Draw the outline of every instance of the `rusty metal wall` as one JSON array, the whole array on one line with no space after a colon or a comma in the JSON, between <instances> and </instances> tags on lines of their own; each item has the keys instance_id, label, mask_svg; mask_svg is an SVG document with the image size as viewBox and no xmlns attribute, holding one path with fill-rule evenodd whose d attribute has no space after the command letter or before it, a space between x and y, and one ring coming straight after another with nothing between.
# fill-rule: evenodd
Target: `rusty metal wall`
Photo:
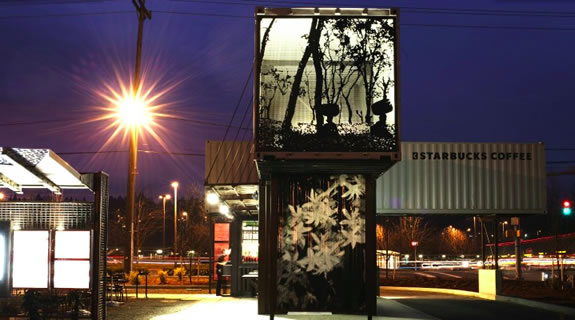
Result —
<instances>
[{"instance_id":1,"label":"rusty metal wall","mask_svg":"<svg viewBox=\"0 0 575 320\"><path fill-rule=\"evenodd\" d=\"M377 179L377 214L530 214L546 212L546 182L544 145L540 143L449 143L403 142L401 146L402 160Z\"/></svg>"},{"instance_id":2,"label":"rusty metal wall","mask_svg":"<svg viewBox=\"0 0 575 320\"><path fill-rule=\"evenodd\" d=\"M259 184L259 179L257 169L254 160L253 141L207 141L205 155L205 181L206 185L228 185Z\"/></svg>"}]
</instances>

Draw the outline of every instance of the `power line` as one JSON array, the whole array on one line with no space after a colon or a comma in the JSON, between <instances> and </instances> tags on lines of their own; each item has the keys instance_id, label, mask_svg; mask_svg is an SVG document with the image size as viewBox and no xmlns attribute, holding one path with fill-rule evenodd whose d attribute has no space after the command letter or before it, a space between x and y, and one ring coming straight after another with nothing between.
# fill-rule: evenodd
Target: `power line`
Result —
<instances>
[{"instance_id":1,"label":"power line","mask_svg":"<svg viewBox=\"0 0 575 320\"><path fill-rule=\"evenodd\" d=\"M79 119L74 119L72 118L66 119L51 119L31 121L26 121L4 122L0 122L0 127L16 126L33 125L49 123L70 122L82 122L87 120ZM199 120L195 119L191 119L179 117L166 117L162 119L195 123L202 125L222 127L227 127L227 125L219 123ZM237 126L232 125L231 127L242 130L246 130L250 131L251 127Z\"/></svg>"},{"instance_id":2,"label":"power line","mask_svg":"<svg viewBox=\"0 0 575 320\"><path fill-rule=\"evenodd\" d=\"M83 151L61 152L57 152L58 155L101 155L106 154L125 153L130 152L127 150L105 150L101 151ZM184 156L203 157L206 155L202 153L175 152L164 151L144 150L138 150L138 153L149 154L165 154L177 156Z\"/></svg>"},{"instance_id":3,"label":"power line","mask_svg":"<svg viewBox=\"0 0 575 320\"><path fill-rule=\"evenodd\" d=\"M563 161L547 161L546 163L550 165L555 164L570 164L575 163L575 160L567 160Z\"/></svg>"},{"instance_id":4,"label":"power line","mask_svg":"<svg viewBox=\"0 0 575 320\"><path fill-rule=\"evenodd\" d=\"M545 151L575 151L575 148L571 147L566 147L562 148L545 148Z\"/></svg>"},{"instance_id":5,"label":"power line","mask_svg":"<svg viewBox=\"0 0 575 320\"><path fill-rule=\"evenodd\" d=\"M101 12L87 12L65 13L48 14L38 15L24 15L4 16L0 16L0 20L20 19L35 18L40 18L63 17L68 17L91 16L106 15L129 14L133 14L133 11L103 11Z\"/></svg>"},{"instance_id":6,"label":"power line","mask_svg":"<svg viewBox=\"0 0 575 320\"><path fill-rule=\"evenodd\" d=\"M521 26L489 25L448 24L420 23L403 23L399 26L404 27L406 26L411 27L418 27L441 28L455 28L478 29L505 30L521 30L544 31L575 31L575 28L563 27L543 27ZM166 11L158 10L157 13L186 15L197 16L210 16L234 18L254 19L254 17L250 16L222 14L212 14L199 12L179 11Z\"/></svg>"},{"instance_id":7,"label":"power line","mask_svg":"<svg viewBox=\"0 0 575 320\"><path fill-rule=\"evenodd\" d=\"M245 19L248 18L253 19L253 16L241 15L222 14L212 13L195 12L183 11L174 11L158 10L154 10L154 13L173 14L186 15L197 16L216 17L237 18L241 18Z\"/></svg>"},{"instance_id":8,"label":"power line","mask_svg":"<svg viewBox=\"0 0 575 320\"><path fill-rule=\"evenodd\" d=\"M168 117L165 119L171 120L175 120L200 124L205 125L223 127L227 127L227 125L219 123L205 121L192 119L182 118L172 117ZM251 130L251 128L249 127L243 127L241 124L238 128L238 126L231 125L231 128L242 130Z\"/></svg>"},{"instance_id":9,"label":"power line","mask_svg":"<svg viewBox=\"0 0 575 320\"><path fill-rule=\"evenodd\" d=\"M401 27L418 27L441 28L449 29L453 28L474 29L507 30L517 30L548 31L575 31L575 28L563 27L538 27L526 26L484 25L450 24L417 23L402 23ZM0 20L35 18L66 17L91 16L117 14L123 14L134 13L131 11L108 11L104 12L91 12L69 13L56 14L32 15L0 16ZM249 19L253 19L254 16L211 13L183 11L177 11L155 10L154 12L161 14L172 14L196 16L234 18Z\"/></svg>"},{"instance_id":10,"label":"power line","mask_svg":"<svg viewBox=\"0 0 575 320\"><path fill-rule=\"evenodd\" d=\"M117 2L117 0L76 0L44 1L29 1L31 0L24 1L18 0L16 1L0 1L0 6L5 7L27 6L42 5L59 5L63 4L64 5L68 4L72 5L79 4L91 4L98 3L113 2L113 1Z\"/></svg>"},{"instance_id":11,"label":"power line","mask_svg":"<svg viewBox=\"0 0 575 320\"><path fill-rule=\"evenodd\" d=\"M521 30L544 31L575 31L575 28L553 27L541 27L519 26L503 26L481 25L475 25L453 24L440 24L418 23L404 23L400 26L422 27L443 28L457 28L480 29L508 30Z\"/></svg>"},{"instance_id":12,"label":"power line","mask_svg":"<svg viewBox=\"0 0 575 320\"><path fill-rule=\"evenodd\" d=\"M67 122L68 121L78 121L74 119L48 119L46 120L29 121L15 122L0 122L0 127L13 126L29 125L33 125L47 123Z\"/></svg>"},{"instance_id":13,"label":"power line","mask_svg":"<svg viewBox=\"0 0 575 320\"><path fill-rule=\"evenodd\" d=\"M243 99L244 95L253 73L253 64L252 67L247 78L240 96L234 109L234 111L224 134L222 141L225 141L230 129L236 114ZM217 158L219 155L221 151L223 144L224 143L221 143L218 148L217 150L214 158L206 176L207 177L209 177L215 165Z\"/></svg>"},{"instance_id":14,"label":"power line","mask_svg":"<svg viewBox=\"0 0 575 320\"><path fill-rule=\"evenodd\" d=\"M421 13L442 14L482 15L505 16L532 16L539 17L543 16L550 17L575 17L575 12L547 11L538 11L491 9L465 8L442 8L399 6L391 6L394 8L398 8L403 12ZM175 2L194 3L201 3L221 5L258 6L256 5L262 5L267 3L285 5L308 5L312 7L319 7L323 6L332 7L358 7L357 3L334 3L320 2L298 1L276 1L272 0L262 1L247 0L239 1L219 1L197 0L170 0ZM370 4L361 6L364 7L372 5ZM380 6L375 4L373 6Z\"/></svg>"}]
</instances>

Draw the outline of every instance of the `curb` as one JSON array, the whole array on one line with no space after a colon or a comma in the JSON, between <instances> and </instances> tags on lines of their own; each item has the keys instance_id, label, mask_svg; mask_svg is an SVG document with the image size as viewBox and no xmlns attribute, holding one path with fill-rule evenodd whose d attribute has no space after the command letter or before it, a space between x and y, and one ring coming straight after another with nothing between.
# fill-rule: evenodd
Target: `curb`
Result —
<instances>
[{"instance_id":1,"label":"curb","mask_svg":"<svg viewBox=\"0 0 575 320\"><path fill-rule=\"evenodd\" d=\"M403 291L426 292L440 293L445 294L463 296L478 298L483 299L517 304L525 306L563 314L569 316L575 316L575 308L568 307L546 303L532 300L508 296L500 295L483 294L481 293L463 290L453 289L435 288L413 287L401 287L381 286L379 291Z\"/></svg>"},{"instance_id":2,"label":"curb","mask_svg":"<svg viewBox=\"0 0 575 320\"><path fill-rule=\"evenodd\" d=\"M401 287L381 286L379 290L392 291L404 291L425 292L440 293L445 294L471 297L489 300L496 300L496 297L492 295L469 291L456 289L435 288L415 287Z\"/></svg>"}]
</instances>

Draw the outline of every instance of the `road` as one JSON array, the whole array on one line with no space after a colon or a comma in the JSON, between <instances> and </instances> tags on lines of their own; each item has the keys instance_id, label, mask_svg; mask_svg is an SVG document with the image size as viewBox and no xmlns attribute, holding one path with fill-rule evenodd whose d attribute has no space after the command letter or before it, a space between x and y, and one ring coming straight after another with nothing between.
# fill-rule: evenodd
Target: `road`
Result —
<instances>
[{"instance_id":1,"label":"road","mask_svg":"<svg viewBox=\"0 0 575 320\"><path fill-rule=\"evenodd\" d=\"M471 320L499 319L544 320L562 319L561 320L575 319L561 314L508 303L461 297L448 295L414 292L410 292L395 291L389 293L378 302L378 316L383 316L384 319L391 318L404 318L434 320L458 320L462 319Z\"/></svg>"},{"instance_id":2,"label":"road","mask_svg":"<svg viewBox=\"0 0 575 320\"><path fill-rule=\"evenodd\" d=\"M478 276L478 270L474 269L462 270L436 269L423 269L417 270L401 269L395 271L395 277L400 279L405 278L422 277L432 279L464 280L477 280ZM522 275L524 280L529 281L541 281L542 274L543 270L525 270ZM503 270L503 279L508 280L515 280L515 270ZM385 279L385 270L380 270L380 278ZM566 271L564 276L574 275L575 271ZM389 269L389 277L392 278L394 272ZM546 273L550 275L550 271L545 271Z\"/></svg>"}]
</instances>

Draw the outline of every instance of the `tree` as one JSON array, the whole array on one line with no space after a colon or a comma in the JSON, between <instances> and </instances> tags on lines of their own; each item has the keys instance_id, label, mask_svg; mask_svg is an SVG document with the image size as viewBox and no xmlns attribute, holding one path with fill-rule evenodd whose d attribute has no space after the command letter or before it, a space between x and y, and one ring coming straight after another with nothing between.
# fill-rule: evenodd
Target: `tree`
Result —
<instances>
[{"instance_id":1,"label":"tree","mask_svg":"<svg viewBox=\"0 0 575 320\"><path fill-rule=\"evenodd\" d=\"M180 201L180 206L182 210L188 213L187 216L180 220L180 233L179 237L180 241L179 247L181 248L184 255L189 251L193 250L197 252L205 252L209 251L209 226L204 205L203 188L198 185L194 185L186 190L186 194L184 199Z\"/></svg>"},{"instance_id":2,"label":"tree","mask_svg":"<svg viewBox=\"0 0 575 320\"><path fill-rule=\"evenodd\" d=\"M454 226L448 226L442 230L441 235L441 239L443 247L448 253L455 254L460 254L466 252L469 248L469 243L468 239L466 235L463 231L453 227Z\"/></svg>"},{"instance_id":3,"label":"tree","mask_svg":"<svg viewBox=\"0 0 575 320\"><path fill-rule=\"evenodd\" d=\"M308 43L305 49L301 59L298 65L298 68L294 77L292 88L290 94L289 99L284 118L283 125L282 124L284 130L291 130L291 122L293 118L298 97L302 96L301 83L305 68L310 57L313 52L316 52L319 45L319 41L323 24L321 23L319 18L313 18L311 24L309 33L307 36Z\"/></svg>"},{"instance_id":4,"label":"tree","mask_svg":"<svg viewBox=\"0 0 575 320\"><path fill-rule=\"evenodd\" d=\"M134 220L134 249L136 254L143 246L145 242L154 234L161 231L162 221L162 211L151 199L147 198L141 193L137 195L135 212L136 216Z\"/></svg>"},{"instance_id":5,"label":"tree","mask_svg":"<svg viewBox=\"0 0 575 320\"><path fill-rule=\"evenodd\" d=\"M396 222L391 224L390 233L390 244L393 249L400 252L411 252L411 241L418 241L418 247L422 247L428 246L433 243L432 237L433 231L427 222L426 223L422 217L409 216L411 217L402 217Z\"/></svg>"},{"instance_id":6,"label":"tree","mask_svg":"<svg viewBox=\"0 0 575 320\"><path fill-rule=\"evenodd\" d=\"M119 197L115 197L111 196L109 199L108 220L107 232L108 236L108 248L113 249L118 248L122 248L125 246L128 234L126 226L125 202L125 198Z\"/></svg>"},{"instance_id":7,"label":"tree","mask_svg":"<svg viewBox=\"0 0 575 320\"><path fill-rule=\"evenodd\" d=\"M386 19L375 20L373 19L337 19L334 25L335 35L339 38L358 73L360 74L365 90L365 99L366 107L365 122L372 123L371 109L374 99L382 95L376 90L378 84L385 70L389 68L392 64L392 51L384 44L394 42L394 29Z\"/></svg>"},{"instance_id":8,"label":"tree","mask_svg":"<svg viewBox=\"0 0 575 320\"><path fill-rule=\"evenodd\" d=\"M384 225L378 224L376 226L376 249L379 250L386 249L385 246L385 242L384 238L385 234L385 230L383 226Z\"/></svg>"},{"instance_id":9,"label":"tree","mask_svg":"<svg viewBox=\"0 0 575 320\"><path fill-rule=\"evenodd\" d=\"M323 92L322 97L326 100L328 104L339 104L340 97L345 100L348 111L348 121L351 125L353 115L352 106L349 98L352 90L359 79L359 75L356 68L350 62L351 57L349 48L346 45L347 41L345 36L335 27L337 20L331 19L325 21L325 25L322 36L322 41L318 51L320 59L321 71L324 74L323 79ZM339 114L341 119L341 111Z\"/></svg>"}]
</instances>

